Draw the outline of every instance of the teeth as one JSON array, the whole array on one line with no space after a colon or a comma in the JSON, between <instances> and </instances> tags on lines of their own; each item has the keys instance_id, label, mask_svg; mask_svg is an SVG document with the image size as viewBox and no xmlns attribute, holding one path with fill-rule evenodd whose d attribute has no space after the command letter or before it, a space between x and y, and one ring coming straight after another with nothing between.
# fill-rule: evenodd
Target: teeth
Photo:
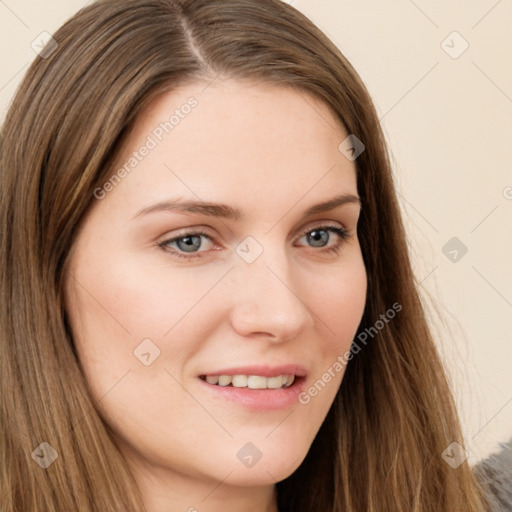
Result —
<instances>
[{"instance_id":1,"label":"teeth","mask_svg":"<svg viewBox=\"0 0 512 512\"><path fill-rule=\"evenodd\" d=\"M218 384L221 386L225 386L229 385L232 381L232 376L225 375L221 375L220 377L219 375L219 380Z\"/></svg>"},{"instance_id":2,"label":"teeth","mask_svg":"<svg viewBox=\"0 0 512 512\"><path fill-rule=\"evenodd\" d=\"M232 381L232 385L235 387L247 387L248 383L248 377L245 375L234 375Z\"/></svg>"},{"instance_id":3,"label":"teeth","mask_svg":"<svg viewBox=\"0 0 512 512\"><path fill-rule=\"evenodd\" d=\"M267 388L267 380L269 380L265 377L259 376L249 376L247 382L247 386L251 389L263 389Z\"/></svg>"},{"instance_id":4,"label":"teeth","mask_svg":"<svg viewBox=\"0 0 512 512\"><path fill-rule=\"evenodd\" d=\"M232 387L243 388L247 387L251 389L277 389L290 387L293 383L295 379L295 375L283 375L272 377L268 377L253 375L212 375L206 376L205 380L210 384L224 386L232 385Z\"/></svg>"},{"instance_id":5,"label":"teeth","mask_svg":"<svg viewBox=\"0 0 512 512\"><path fill-rule=\"evenodd\" d=\"M283 376L279 376L275 377L270 377L266 379L267 381L267 387L273 389L281 388L285 382L283 378Z\"/></svg>"}]
</instances>

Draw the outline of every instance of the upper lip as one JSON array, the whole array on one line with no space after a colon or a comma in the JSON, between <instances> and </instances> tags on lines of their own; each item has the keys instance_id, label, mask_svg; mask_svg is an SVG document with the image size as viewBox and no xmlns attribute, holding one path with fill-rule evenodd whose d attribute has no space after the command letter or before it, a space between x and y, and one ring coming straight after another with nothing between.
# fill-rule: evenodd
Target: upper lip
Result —
<instances>
[{"instance_id":1,"label":"upper lip","mask_svg":"<svg viewBox=\"0 0 512 512\"><path fill-rule=\"evenodd\" d=\"M212 371L202 374L205 376L232 375L253 375L267 377L275 377L283 375L294 375L298 377L304 377L307 373L304 367L298 364L286 364L275 366L263 365L257 365L233 367L229 368Z\"/></svg>"}]
</instances>

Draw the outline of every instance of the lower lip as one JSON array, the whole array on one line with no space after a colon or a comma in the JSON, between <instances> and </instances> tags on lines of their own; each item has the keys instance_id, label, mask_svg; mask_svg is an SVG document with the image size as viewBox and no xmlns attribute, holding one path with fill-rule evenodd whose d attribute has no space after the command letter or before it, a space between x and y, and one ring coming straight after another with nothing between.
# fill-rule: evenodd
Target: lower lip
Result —
<instances>
[{"instance_id":1,"label":"lower lip","mask_svg":"<svg viewBox=\"0 0 512 512\"><path fill-rule=\"evenodd\" d=\"M298 403L298 397L303 389L304 377L300 377L295 379L294 383L289 388L271 389L261 389L239 388L231 386L221 386L208 383L200 378L198 379L206 391L233 402L248 409L262 411L268 411L284 409Z\"/></svg>"}]
</instances>

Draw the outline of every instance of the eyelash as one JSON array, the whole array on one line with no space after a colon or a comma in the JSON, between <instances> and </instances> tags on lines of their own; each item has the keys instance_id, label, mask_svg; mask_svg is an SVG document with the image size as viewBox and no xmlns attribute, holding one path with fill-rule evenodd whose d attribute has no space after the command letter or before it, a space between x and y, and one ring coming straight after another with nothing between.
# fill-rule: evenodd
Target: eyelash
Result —
<instances>
[{"instance_id":1,"label":"eyelash","mask_svg":"<svg viewBox=\"0 0 512 512\"><path fill-rule=\"evenodd\" d=\"M352 236L347 229L331 225L323 225L304 231L299 238L300 238L314 231L326 231L337 234L340 240L335 246L319 249L320 252L339 254L342 244ZM168 244L181 240L188 237L199 236L204 236L213 242L214 240L206 233L202 231L191 231L182 234L182 235L163 241L157 245L166 252L171 252L174 256L190 260L194 258L202 257L200 254L202 251L185 255L187 253L180 252L174 249L171 250L167 245Z\"/></svg>"}]
</instances>

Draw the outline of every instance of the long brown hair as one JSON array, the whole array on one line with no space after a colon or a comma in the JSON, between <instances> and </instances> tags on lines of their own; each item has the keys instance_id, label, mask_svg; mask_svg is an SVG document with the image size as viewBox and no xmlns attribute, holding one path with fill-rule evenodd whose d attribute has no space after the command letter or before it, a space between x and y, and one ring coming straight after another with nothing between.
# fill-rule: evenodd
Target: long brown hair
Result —
<instances>
[{"instance_id":1,"label":"long brown hair","mask_svg":"<svg viewBox=\"0 0 512 512\"><path fill-rule=\"evenodd\" d=\"M329 106L348 132L364 142L365 150L357 159L357 185L362 204L358 233L368 277L368 296L359 334L369 331L393 303L401 305L401 311L351 359L334 403L303 463L290 477L276 484L279 510L294 512L480 512L485 509L483 492L466 462L453 469L441 455L452 441L464 445L452 396L416 289L385 142L369 93L348 61L317 27L291 6L277 0L107 0L85 7L54 34L55 44L33 62L14 99L1 132L0 180L1 266L0 330L1 358L0 506L5 512L140 511L145 509L134 479L96 408L75 353L63 297L66 262L84 214L94 200L94 190L113 174L113 164L138 115L154 96L182 84L222 76L283 84L315 95ZM44 471L34 462L32 452L45 441L60 457Z\"/></svg>"}]
</instances>

